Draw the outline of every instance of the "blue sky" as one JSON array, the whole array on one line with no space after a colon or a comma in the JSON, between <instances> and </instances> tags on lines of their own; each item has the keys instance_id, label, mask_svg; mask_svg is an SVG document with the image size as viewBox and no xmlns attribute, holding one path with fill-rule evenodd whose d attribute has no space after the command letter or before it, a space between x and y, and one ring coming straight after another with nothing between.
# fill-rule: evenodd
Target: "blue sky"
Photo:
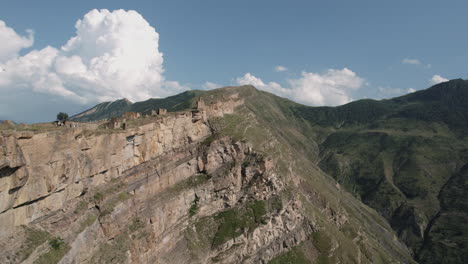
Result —
<instances>
[{"instance_id":1,"label":"blue sky","mask_svg":"<svg viewBox=\"0 0 468 264\"><path fill-rule=\"evenodd\" d=\"M468 37L466 33L468 1L257 1L53 1L2 1L0 3L0 20L24 39L28 39L28 28L34 32L32 45L24 44L15 56L19 58L33 51L43 50L48 45L59 50L78 32L75 23L93 9L108 9L111 13L116 9L135 10L159 35L157 51L162 53L163 62L159 66L164 70L156 70L162 78L150 81L159 89L147 88L132 99L137 100L148 96L166 96L187 89L206 89L214 87L248 83L255 84L261 88L309 105L336 105L360 98L387 98L426 88L438 81L466 77L468 62ZM0 119L11 119L22 122L49 121L59 110L73 114L106 99L112 100L132 93L133 85L139 88L142 81L129 82L130 89L120 88L119 92L110 91L115 84L107 83L104 77L99 83L103 88L95 99L84 85L95 85L87 81L70 81L71 77L57 72L63 86L60 91L43 88L12 75L11 64L4 58L0 65L9 74L8 85L3 85L0 74L0 88L6 96L0 96ZM68 58L83 55L79 47L52 57L55 62L61 56ZM285 71L275 71L276 66L283 66ZM126 22L124 16L119 16L120 22ZM154 56L154 63L161 58ZM90 67L83 58L84 66Z\"/></svg>"}]
</instances>

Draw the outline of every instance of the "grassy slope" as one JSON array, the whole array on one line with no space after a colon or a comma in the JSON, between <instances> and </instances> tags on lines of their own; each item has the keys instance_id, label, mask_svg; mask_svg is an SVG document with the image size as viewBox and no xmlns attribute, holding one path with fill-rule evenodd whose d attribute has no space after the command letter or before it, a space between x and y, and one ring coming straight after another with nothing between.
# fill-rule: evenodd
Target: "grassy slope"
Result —
<instances>
[{"instance_id":1,"label":"grassy slope","mask_svg":"<svg viewBox=\"0 0 468 264\"><path fill-rule=\"evenodd\" d=\"M444 201L446 195L450 193L452 199L464 199L462 188L457 192L446 192L462 184L454 179L468 159L467 129L468 125L468 81L456 80L437 85L429 89L393 99L380 101L362 100L338 107L306 107L264 92L245 89L242 94L253 99L245 104L255 115L257 120L262 126L271 128L270 132L279 140L283 140L295 150L295 156L307 156L310 163L316 163L326 172L331 175L358 198L375 209L387 219L397 233L411 248L419 261L426 263L436 263L442 261L447 256L443 253L449 250L452 260L467 260L467 229L459 225L468 221L467 215L459 212L468 212L468 206L453 208ZM251 140L261 141L263 133L254 131L250 122L239 125L244 128L244 133L250 134ZM240 133L239 129L232 129L232 133ZM243 118L237 118L234 123L241 122Z\"/></svg>"},{"instance_id":2,"label":"grassy slope","mask_svg":"<svg viewBox=\"0 0 468 264\"><path fill-rule=\"evenodd\" d=\"M321 227L320 237L330 243L330 247L320 247L320 241L313 241L313 247L322 249L317 260L323 263L334 263L338 261L345 263L351 263L360 258L365 263L387 263L391 259L398 258L408 261L408 256L403 247L394 241L394 237L384 230L392 229L385 220L353 198L348 193L336 188L331 178L320 171L314 164L319 156L318 147L314 139L325 132L319 131L301 118L296 116L292 108L299 105L288 100L260 91L248 86L233 88L226 88L208 92L202 96L205 101L215 100L219 96L238 92L245 100L245 104L237 109L235 114L211 121L216 127L220 128L220 133L230 135L237 139L253 144L255 149L266 156L275 157L277 169L287 182L292 180L288 177L291 173L301 177L301 185L290 184L290 192L301 198L306 208L306 215ZM333 224L324 212L326 205L338 211L340 215L345 215L349 220L340 228ZM311 248L297 247L296 252L278 257L282 261L289 258L294 258L301 254L298 250L307 253Z\"/></svg>"},{"instance_id":3,"label":"grassy slope","mask_svg":"<svg viewBox=\"0 0 468 264\"><path fill-rule=\"evenodd\" d=\"M364 100L333 108L316 108L296 107L296 114L311 124L320 127L319 131L325 131L321 136L324 140L320 141L320 159L319 166L337 180L357 197L381 213L392 225L399 235L413 250L422 263L436 263L446 260L446 251L450 252L452 260L464 261L468 258L467 230L459 224L468 221L467 215L458 213L468 210L465 202L455 209L444 202L448 192L454 200L462 199L467 195L460 190L451 192L445 190L456 188L461 182L453 180L468 160L468 144L467 140L468 120L468 81L454 80L416 93L389 100L377 101ZM333 131L326 131L324 127Z\"/></svg>"},{"instance_id":4,"label":"grassy slope","mask_svg":"<svg viewBox=\"0 0 468 264\"><path fill-rule=\"evenodd\" d=\"M132 104L131 102L125 99L121 99L113 102L107 102L101 103L97 105L92 108L71 117L72 120L77 121L93 121L105 119L109 119L113 117L121 115L129 110Z\"/></svg>"},{"instance_id":5,"label":"grassy slope","mask_svg":"<svg viewBox=\"0 0 468 264\"><path fill-rule=\"evenodd\" d=\"M191 90L176 95L161 99L157 98L153 98L145 101L135 103L131 106L130 111L135 112L139 112L145 114L150 114L152 109L156 110L159 108L164 108L171 112L179 111L193 107L195 99L199 97L204 92L196 90Z\"/></svg>"}]
</instances>

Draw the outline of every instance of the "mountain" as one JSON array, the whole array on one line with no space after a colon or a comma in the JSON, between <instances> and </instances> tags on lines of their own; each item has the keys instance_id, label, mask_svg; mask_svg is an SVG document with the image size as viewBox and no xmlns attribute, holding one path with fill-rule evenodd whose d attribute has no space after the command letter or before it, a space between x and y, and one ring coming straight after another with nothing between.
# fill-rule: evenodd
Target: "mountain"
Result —
<instances>
[{"instance_id":1,"label":"mountain","mask_svg":"<svg viewBox=\"0 0 468 264\"><path fill-rule=\"evenodd\" d=\"M124 113L129 111L131 106L132 106L132 102L126 99L122 99L112 102L104 102L97 105L83 112L70 117L71 120L76 121L93 121L105 119L109 119L116 116L120 116Z\"/></svg>"},{"instance_id":2,"label":"mountain","mask_svg":"<svg viewBox=\"0 0 468 264\"><path fill-rule=\"evenodd\" d=\"M71 117L70 120L83 122L90 121L96 121L105 119L109 119L113 117L118 117L122 115L126 112L138 112L144 114L150 114L152 110L156 110L159 108L164 108L170 111L177 111L190 108L193 100L198 95L202 93L202 91L193 90L191 91L187 91L177 95L161 99L155 98L140 102L133 103L126 99L122 99L112 102L105 102L97 105L92 108Z\"/></svg>"},{"instance_id":3,"label":"mountain","mask_svg":"<svg viewBox=\"0 0 468 264\"><path fill-rule=\"evenodd\" d=\"M466 262L467 255L466 246L468 227L462 226L468 219L465 213L467 208L452 208L445 203L450 190L460 183L460 179L468 160L468 80L458 79L436 85L428 89L391 99L377 101L368 99L361 100L337 107L308 107L259 91L244 92L248 102L254 102L250 107L257 117L262 116L266 125L283 123L277 133L288 138L286 130L295 129L300 138L290 137L290 144L300 150L302 155L312 155L314 161L322 170L330 175L363 202L375 209L386 218L400 237L412 250L417 260L424 263L437 263L443 260L459 263ZM467 196L462 187L452 199L463 200ZM213 96L212 92L199 95L206 99ZM457 219L456 224L450 224L453 216ZM461 231L463 235L450 235Z\"/></svg>"},{"instance_id":4,"label":"mountain","mask_svg":"<svg viewBox=\"0 0 468 264\"><path fill-rule=\"evenodd\" d=\"M383 120L396 119L403 119L407 121L416 120L431 123L442 123L448 126L453 130L466 130L468 126L468 91L466 88L468 85L468 81L459 79L439 84L427 89L392 99L379 101L367 99L355 101L345 105L336 107L310 107L302 106L297 108L297 114L312 123L322 126L350 126L358 124L369 124Z\"/></svg>"},{"instance_id":5,"label":"mountain","mask_svg":"<svg viewBox=\"0 0 468 264\"><path fill-rule=\"evenodd\" d=\"M468 82L461 80L453 80L416 93L380 102L370 101L356 102L340 107L326 110L326 115L333 117L326 121L313 115L317 109L300 112L300 116L306 118L313 124L320 124L331 129L322 135L319 166L364 202L375 209L386 218L403 241L413 250L416 260L422 263L463 263L468 261L467 241L468 231L468 220L466 168L468 161ZM362 107L369 107L373 110L361 111ZM456 206L446 201L455 202Z\"/></svg>"},{"instance_id":6,"label":"mountain","mask_svg":"<svg viewBox=\"0 0 468 264\"><path fill-rule=\"evenodd\" d=\"M167 108L170 112L163 118L156 116L128 123L125 129L43 129L39 131L6 131L0 135L0 180L0 245L3 250L0 262L72 263L377 263L467 263L468 195L467 80L452 80L415 93L387 100L361 100L337 107L308 107L248 86L229 87L208 91L190 91L169 98L130 103L124 100L99 105L79 115L75 120L96 120L118 116L127 111L146 113L158 108ZM200 98L206 104L190 110Z\"/></svg>"},{"instance_id":7,"label":"mountain","mask_svg":"<svg viewBox=\"0 0 468 264\"><path fill-rule=\"evenodd\" d=\"M298 155L309 156L312 163L316 164L356 197L379 212L391 225L401 239L409 246L418 262L425 263L466 263L468 256L467 246L468 230L467 184L466 169L468 162L468 80L452 80L415 93L387 100L361 100L337 107L308 107L259 91L253 92L246 104L254 112L257 119L262 118L264 126L270 127L299 151ZM447 201L457 202L455 206Z\"/></svg>"}]
</instances>

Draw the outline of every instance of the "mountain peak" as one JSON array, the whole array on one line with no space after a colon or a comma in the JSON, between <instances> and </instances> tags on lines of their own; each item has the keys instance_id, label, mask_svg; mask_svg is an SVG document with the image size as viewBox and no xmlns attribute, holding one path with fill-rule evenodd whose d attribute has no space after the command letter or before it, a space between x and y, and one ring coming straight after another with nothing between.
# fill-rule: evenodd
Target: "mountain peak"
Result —
<instances>
[{"instance_id":1,"label":"mountain peak","mask_svg":"<svg viewBox=\"0 0 468 264\"><path fill-rule=\"evenodd\" d=\"M128 104L132 104L133 102L126 98L124 98L117 101L122 101L128 103Z\"/></svg>"}]
</instances>

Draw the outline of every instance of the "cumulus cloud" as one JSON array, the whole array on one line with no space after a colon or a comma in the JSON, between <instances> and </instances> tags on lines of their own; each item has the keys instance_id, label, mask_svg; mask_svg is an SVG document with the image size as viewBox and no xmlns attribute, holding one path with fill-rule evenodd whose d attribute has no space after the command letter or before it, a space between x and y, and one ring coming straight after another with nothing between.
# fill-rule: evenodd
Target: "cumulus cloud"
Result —
<instances>
[{"instance_id":1,"label":"cumulus cloud","mask_svg":"<svg viewBox=\"0 0 468 264\"><path fill-rule=\"evenodd\" d=\"M365 80L349 69L345 68L343 69L330 69L323 73L302 72L301 77L287 80L287 87L283 87L279 84L275 82L266 83L249 73L247 73L242 77L236 79L236 82L240 85L250 84L262 90L268 91L291 99L307 105L340 105L352 101L351 92L361 88L365 84Z\"/></svg>"},{"instance_id":2,"label":"cumulus cloud","mask_svg":"<svg viewBox=\"0 0 468 264\"><path fill-rule=\"evenodd\" d=\"M295 92L295 97L298 101L315 105L339 105L347 103L352 100L350 93L352 91L361 88L365 83L364 79L358 76L352 71L346 68L341 70L331 69L322 74L302 72L302 78L294 80L289 80L290 85Z\"/></svg>"},{"instance_id":3,"label":"cumulus cloud","mask_svg":"<svg viewBox=\"0 0 468 264\"><path fill-rule=\"evenodd\" d=\"M283 66L279 65L277 66L273 69L277 72L282 72L287 71L287 68Z\"/></svg>"},{"instance_id":4,"label":"cumulus cloud","mask_svg":"<svg viewBox=\"0 0 468 264\"><path fill-rule=\"evenodd\" d=\"M412 93L416 91L414 88L408 88L407 93Z\"/></svg>"},{"instance_id":5,"label":"cumulus cloud","mask_svg":"<svg viewBox=\"0 0 468 264\"><path fill-rule=\"evenodd\" d=\"M238 77L236 80L237 84L242 85L252 85L258 87L256 88L261 88L266 87L265 83L259 78L258 78L254 76L250 73L246 73L243 77Z\"/></svg>"},{"instance_id":6,"label":"cumulus cloud","mask_svg":"<svg viewBox=\"0 0 468 264\"><path fill-rule=\"evenodd\" d=\"M33 34L33 30L27 30L28 35L27 37L18 35L15 30L7 26L4 21L0 20L0 43L2 43L0 46L0 63L1 63L18 56L18 53L21 49L31 47L34 41Z\"/></svg>"},{"instance_id":7,"label":"cumulus cloud","mask_svg":"<svg viewBox=\"0 0 468 264\"><path fill-rule=\"evenodd\" d=\"M260 78L258 78L250 73L246 73L243 77L240 77L236 78L236 83L239 85L252 85L261 90L264 90L278 95L287 97L291 97L291 91L292 90L281 87L281 85L275 82L264 83Z\"/></svg>"},{"instance_id":8,"label":"cumulus cloud","mask_svg":"<svg viewBox=\"0 0 468 264\"><path fill-rule=\"evenodd\" d=\"M3 70L0 75L0 89L29 89L33 91L61 97L76 103L86 104L112 100L125 97L133 101L145 100L151 97L164 97L189 88L174 81L166 81L163 75L163 55L159 50L159 34L138 12L121 10L110 11L105 9L99 10L93 9L75 23L76 35L70 38L61 48L47 47L41 50L34 50L21 57L17 57L17 52L22 48L32 46L32 34L27 38L18 36L13 30L6 28L4 24L0 23L0 33L0 40L5 36L9 39L17 41L10 47L0 49L0 58L8 56L9 60L2 62L0 59L0 66Z\"/></svg>"},{"instance_id":9,"label":"cumulus cloud","mask_svg":"<svg viewBox=\"0 0 468 264\"><path fill-rule=\"evenodd\" d=\"M439 75L435 75L429 80L430 84L434 85L440 83L449 81L449 80Z\"/></svg>"}]
</instances>

